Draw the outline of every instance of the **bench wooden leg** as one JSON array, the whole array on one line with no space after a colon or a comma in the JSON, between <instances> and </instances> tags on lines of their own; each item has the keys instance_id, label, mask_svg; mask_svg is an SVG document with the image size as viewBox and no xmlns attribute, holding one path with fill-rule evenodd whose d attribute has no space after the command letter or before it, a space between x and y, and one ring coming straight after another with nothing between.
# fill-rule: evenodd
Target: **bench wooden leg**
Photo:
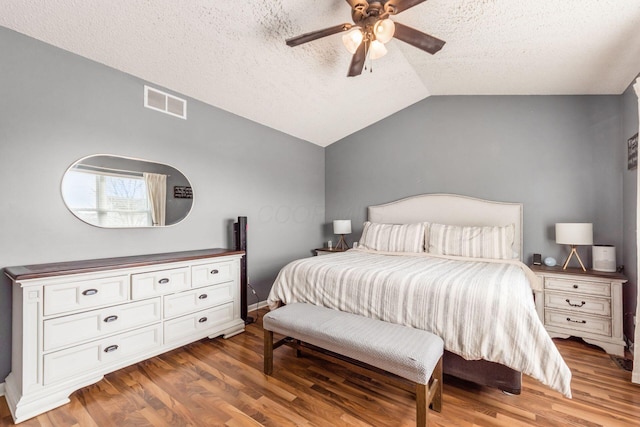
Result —
<instances>
[{"instance_id":1,"label":"bench wooden leg","mask_svg":"<svg viewBox=\"0 0 640 427\"><path fill-rule=\"evenodd\" d=\"M443 361L441 357L433 371L431 378L430 384L416 384L415 395L416 393L416 427L427 427L429 418L428 408L430 407L437 412L441 412L442 404L443 372Z\"/></svg>"},{"instance_id":2,"label":"bench wooden leg","mask_svg":"<svg viewBox=\"0 0 640 427\"><path fill-rule=\"evenodd\" d=\"M428 409L428 393L427 391L428 385L422 384L416 384L416 427L426 427L428 424L428 416L429 418Z\"/></svg>"},{"instance_id":3,"label":"bench wooden leg","mask_svg":"<svg viewBox=\"0 0 640 427\"><path fill-rule=\"evenodd\" d=\"M273 332L265 329L264 332L264 373L267 375L271 375L273 371Z\"/></svg>"},{"instance_id":4,"label":"bench wooden leg","mask_svg":"<svg viewBox=\"0 0 640 427\"><path fill-rule=\"evenodd\" d=\"M302 357L302 351L300 349L301 344L301 340L296 340L298 345L295 350L296 357L298 358Z\"/></svg>"},{"instance_id":5,"label":"bench wooden leg","mask_svg":"<svg viewBox=\"0 0 640 427\"><path fill-rule=\"evenodd\" d=\"M441 412L442 408L443 381L443 358L441 357L433 371L432 376L433 381L429 391L430 397L431 406L433 410L437 412Z\"/></svg>"}]
</instances>

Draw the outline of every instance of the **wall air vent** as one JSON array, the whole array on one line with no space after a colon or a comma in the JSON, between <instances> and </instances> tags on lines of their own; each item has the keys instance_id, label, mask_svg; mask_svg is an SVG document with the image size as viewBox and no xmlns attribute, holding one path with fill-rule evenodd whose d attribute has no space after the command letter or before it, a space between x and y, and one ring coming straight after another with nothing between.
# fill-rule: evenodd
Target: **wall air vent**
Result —
<instances>
[{"instance_id":1,"label":"wall air vent","mask_svg":"<svg viewBox=\"0 0 640 427\"><path fill-rule=\"evenodd\" d=\"M151 87L144 85L144 106L153 110L160 111L173 116L181 118L186 120L187 112L187 104L186 100L174 96Z\"/></svg>"}]
</instances>

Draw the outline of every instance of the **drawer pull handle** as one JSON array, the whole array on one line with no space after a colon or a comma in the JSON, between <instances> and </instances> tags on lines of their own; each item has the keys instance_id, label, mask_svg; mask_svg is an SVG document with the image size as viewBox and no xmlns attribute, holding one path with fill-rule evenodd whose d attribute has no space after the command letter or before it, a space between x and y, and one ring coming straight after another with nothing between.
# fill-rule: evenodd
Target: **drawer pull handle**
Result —
<instances>
[{"instance_id":1,"label":"drawer pull handle","mask_svg":"<svg viewBox=\"0 0 640 427\"><path fill-rule=\"evenodd\" d=\"M202 300L209 298L208 297L208 295L206 294L202 294L197 297Z\"/></svg>"},{"instance_id":2,"label":"drawer pull handle","mask_svg":"<svg viewBox=\"0 0 640 427\"><path fill-rule=\"evenodd\" d=\"M567 317L566 320L570 322L584 324L588 323L584 320L572 320L571 318Z\"/></svg>"},{"instance_id":3,"label":"drawer pull handle","mask_svg":"<svg viewBox=\"0 0 640 427\"><path fill-rule=\"evenodd\" d=\"M82 294L86 296L96 295L98 292L98 290L96 289L88 289L82 292Z\"/></svg>"},{"instance_id":4,"label":"drawer pull handle","mask_svg":"<svg viewBox=\"0 0 640 427\"><path fill-rule=\"evenodd\" d=\"M109 353L117 350L118 349L118 345L113 345L106 347L104 350L105 353Z\"/></svg>"},{"instance_id":5,"label":"drawer pull handle","mask_svg":"<svg viewBox=\"0 0 640 427\"><path fill-rule=\"evenodd\" d=\"M199 319L198 322L201 323L207 322L208 318L207 320L207 317L203 317Z\"/></svg>"},{"instance_id":6,"label":"drawer pull handle","mask_svg":"<svg viewBox=\"0 0 640 427\"><path fill-rule=\"evenodd\" d=\"M107 317L103 320L106 323L108 323L116 321L118 318L118 316L116 315L111 315Z\"/></svg>"},{"instance_id":7,"label":"drawer pull handle","mask_svg":"<svg viewBox=\"0 0 640 427\"><path fill-rule=\"evenodd\" d=\"M218 274L219 272L220 271L216 269L212 269L214 270L211 270L211 274Z\"/></svg>"},{"instance_id":8,"label":"drawer pull handle","mask_svg":"<svg viewBox=\"0 0 640 427\"><path fill-rule=\"evenodd\" d=\"M158 281L159 284L166 284L170 282L169 278L163 278Z\"/></svg>"},{"instance_id":9,"label":"drawer pull handle","mask_svg":"<svg viewBox=\"0 0 640 427\"><path fill-rule=\"evenodd\" d=\"M568 306L577 307L581 307L585 305L586 303L585 301L581 301L581 302L582 303L578 304L571 303L569 299L566 299L566 302L570 305Z\"/></svg>"},{"instance_id":10,"label":"drawer pull handle","mask_svg":"<svg viewBox=\"0 0 640 427\"><path fill-rule=\"evenodd\" d=\"M573 287L574 289L578 289L580 287L578 285L574 284Z\"/></svg>"}]
</instances>

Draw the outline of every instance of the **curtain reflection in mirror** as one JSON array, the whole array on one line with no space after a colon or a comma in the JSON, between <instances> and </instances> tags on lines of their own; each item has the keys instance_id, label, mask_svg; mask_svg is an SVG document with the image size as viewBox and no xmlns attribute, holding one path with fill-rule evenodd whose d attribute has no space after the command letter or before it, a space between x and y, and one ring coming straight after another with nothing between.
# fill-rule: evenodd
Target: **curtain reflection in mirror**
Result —
<instances>
[{"instance_id":1,"label":"curtain reflection in mirror","mask_svg":"<svg viewBox=\"0 0 640 427\"><path fill-rule=\"evenodd\" d=\"M166 175L153 173L145 173L143 175L147 190L147 193L151 210L152 226L165 226L166 210Z\"/></svg>"}]
</instances>

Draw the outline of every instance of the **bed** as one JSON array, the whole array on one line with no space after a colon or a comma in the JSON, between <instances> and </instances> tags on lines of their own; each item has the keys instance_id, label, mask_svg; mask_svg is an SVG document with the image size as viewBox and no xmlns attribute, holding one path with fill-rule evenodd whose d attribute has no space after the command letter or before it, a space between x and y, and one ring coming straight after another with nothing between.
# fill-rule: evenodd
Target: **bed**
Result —
<instances>
[{"instance_id":1,"label":"bed","mask_svg":"<svg viewBox=\"0 0 640 427\"><path fill-rule=\"evenodd\" d=\"M267 301L271 310L288 303L304 302L427 330L441 337L445 343L444 370L446 374L513 393L520 393L522 372L570 398L571 373L538 317L533 296L540 286L537 277L522 263L523 253L522 234L523 212L522 204L496 202L449 194L425 194L367 208L368 216L358 248L341 253L292 261L282 269L275 281Z\"/></svg>"}]
</instances>

